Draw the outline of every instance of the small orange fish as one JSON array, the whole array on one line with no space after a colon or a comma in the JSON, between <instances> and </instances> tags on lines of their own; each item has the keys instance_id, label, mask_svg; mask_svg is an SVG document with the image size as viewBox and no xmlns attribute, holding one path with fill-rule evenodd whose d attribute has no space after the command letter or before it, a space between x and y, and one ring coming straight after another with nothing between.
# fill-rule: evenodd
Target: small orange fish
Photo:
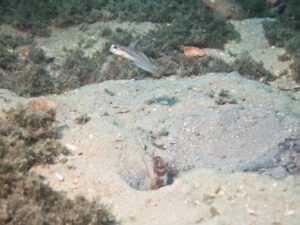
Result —
<instances>
[{"instance_id":1,"label":"small orange fish","mask_svg":"<svg viewBox=\"0 0 300 225\"><path fill-rule=\"evenodd\" d=\"M184 55L188 57L201 57L205 56L205 52L201 49L196 47L190 46L183 46Z\"/></svg>"}]
</instances>

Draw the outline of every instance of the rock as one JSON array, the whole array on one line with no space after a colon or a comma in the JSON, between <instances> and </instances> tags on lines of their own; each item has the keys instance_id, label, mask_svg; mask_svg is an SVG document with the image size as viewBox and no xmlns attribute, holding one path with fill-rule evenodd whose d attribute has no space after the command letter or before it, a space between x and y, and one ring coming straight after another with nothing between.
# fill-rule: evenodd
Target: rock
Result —
<instances>
[{"instance_id":1,"label":"rock","mask_svg":"<svg viewBox=\"0 0 300 225\"><path fill-rule=\"evenodd\" d=\"M244 19L247 17L247 13L246 13L238 2L239 1L231 0L203 0L204 4L208 7L213 11L214 11L216 16L223 18L234 19L241 20L239 19Z\"/></svg>"},{"instance_id":2,"label":"rock","mask_svg":"<svg viewBox=\"0 0 300 225\"><path fill-rule=\"evenodd\" d=\"M56 164L37 172L46 177L45 181L56 190L63 190L71 196L82 194L89 199L94 199L96 195L101 195L101 202L110 206L113 213L122 224L139 225L161 224L184 225L202 222L208 224L225 223L238 224L254 221L264 224L280 223L285 224L298 224L300 218L297 212L299 205L299 174L300 106L297 93L287 93L261 83L244 78L237 73L213 73L197 77L181 79L173 76L163 80L131 80L109 81L83 87L74 92L51 97L55 103L58 122L68 128L62 130L61 142L65 145L72 143L74 156L69 157L65 164ZM153 188L153 182L157 182L159 173L154 173L154 157L160 157L163 168L167 170L167 177L164 171L164 183L161 182ZM1 96L10 100L11 106L22 100L11 92L0 90ZM78 126L73 120L84 113L90 116L90 122ZM47 170L58 171L65 181L57 182L56 176L49 176ZM76 180L71 176L71 169L81 172ZM8 108L7 102L0 99L0 108ZM112 96L105 93L104 88L116 94ZM123 108L127 109L128 113L118 113ZM204 201L205 196L212 196L210 201ZM221 95L223 104L218 104ZM107 112L106 116L100 115L103 111ZM162 104L165 100L169 104ZM266 205L273 207L262 207Z\"/></svg>"}]
</instances>

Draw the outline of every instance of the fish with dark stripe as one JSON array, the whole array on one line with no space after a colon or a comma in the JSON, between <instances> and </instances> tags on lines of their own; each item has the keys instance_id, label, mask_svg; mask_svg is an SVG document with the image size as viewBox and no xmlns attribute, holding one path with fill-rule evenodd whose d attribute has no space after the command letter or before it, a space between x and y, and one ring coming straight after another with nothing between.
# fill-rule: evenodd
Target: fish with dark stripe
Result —
<instances>
[{"instance_id":1,"label":"fish with dark stripe","mask_svg":"<svg viewBox=\"0 0 300 225\"><path fill-rule=\"evenodd\" d=\"M153 182L151 186L151 189L158 189L166 185L167 183L167 167L163 160L160 156L155 156L153 162L153 167L154 177Z\"/></svg>"}]
</instances>

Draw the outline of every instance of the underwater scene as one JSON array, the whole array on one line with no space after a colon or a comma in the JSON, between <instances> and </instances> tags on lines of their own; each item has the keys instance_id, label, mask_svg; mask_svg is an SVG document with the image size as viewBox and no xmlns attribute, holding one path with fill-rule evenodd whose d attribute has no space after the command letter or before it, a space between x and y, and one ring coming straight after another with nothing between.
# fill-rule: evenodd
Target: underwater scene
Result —
<instances>
[{"instance_id":1,"label":"underwater scene","mask_svg":"<svg viewBox=\"0 0 300 225\"><path fill-rule=\"evenodd\" d=\"M0 224L17 225L94 225L218 225L300 225L300 0L294 0L0 0Z\"/></svg>"}]
</instances>

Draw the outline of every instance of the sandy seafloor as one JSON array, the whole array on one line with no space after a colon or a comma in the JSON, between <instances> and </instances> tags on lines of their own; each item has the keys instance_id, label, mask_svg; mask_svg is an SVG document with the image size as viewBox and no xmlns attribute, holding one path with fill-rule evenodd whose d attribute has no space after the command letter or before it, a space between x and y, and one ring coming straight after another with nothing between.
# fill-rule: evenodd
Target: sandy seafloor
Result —
<instances>
[{"instance_id":1,"label":"sandy seafloor","mask_svg":"<svg viewBox=\"0 0 300 225\"><path fill-rule=\"evenodd\" d=\"M61 142L67 146L72 153L67 162L48 166L35 166L31 171L44 175L45 181L55 190L65 191L70 198L80 193L89 199L97 199L109 207L121 224L148 225L237 224L264 224L277 225L300 224L300 177L297 170L285 169L292 164L299 167L300 157L300 92L285 92L276 88L277 84L287 87L296 85L286 76L270 86L244 78L237 73L211 73L199 77L181 78L175 75L162 80L130 80L108 81L88 86L60 95L44 96L54 100L58 123L63 127ZM224 51L206 50L207 54L216 54L230 61L229 51L236 53L247 50L258 61L262 60L267 68L278 75L289 66L277 61L276 55L281 55L285 50L269 46L262 33L261 19L233 22L242 36L242 41L238 43L229 43ZM73 46L71 39L65 42L68 36L84 35L76 28L61 30L47 40L39 40L39 46L44 48L46 55L55 55L64 44ZM149 189L154 179L153 156L160 156L170 168L170 173L176 173L173 183L156 190ZM5 103L0 97L0 107L5 110L19 102L24 103L30 99L18 97L13 92L1 89L0 96L11 101ZM75 119L82 115L90 116L90 121L82 125L75 124Z\"/></svg>"}]
</instances>

